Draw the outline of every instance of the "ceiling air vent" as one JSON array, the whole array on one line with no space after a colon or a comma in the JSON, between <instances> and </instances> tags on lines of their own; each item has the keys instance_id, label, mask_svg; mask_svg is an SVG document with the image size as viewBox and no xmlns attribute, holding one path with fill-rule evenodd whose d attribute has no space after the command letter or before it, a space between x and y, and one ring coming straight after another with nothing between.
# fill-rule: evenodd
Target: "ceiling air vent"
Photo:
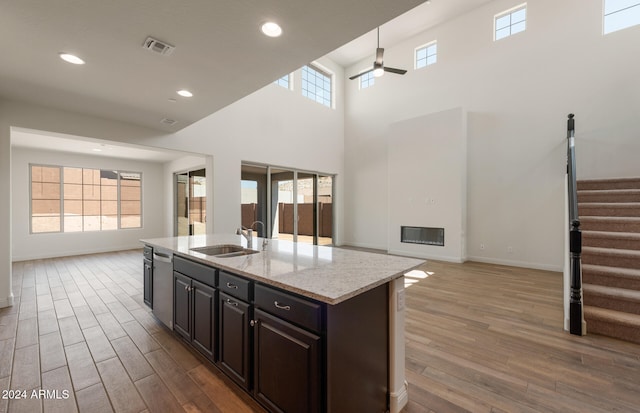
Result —
<instances>
[{"instance_id":1,"label":"ceiling air vent","mask_svg":"<svg viewBox=\"0 0 640 413\"><path fill-rule=\"evenodd\" d=\"M165 118L164 117L161 121L161 123L167 125L171 126L176 124L177 122L177 120Z\"/></svg>"},{"instance_id":2,"label":"ceiling air vent","mask_svg":"<svg viewBox=\"0 0 640 413\"><path fill-rule=\"evenodd\" d=\"M175 47L164 42L158 40L151 37L148 37L143 44L143 48L156 53L163 55L169 55L174 51Z\"/></svg>"}]
</instances>

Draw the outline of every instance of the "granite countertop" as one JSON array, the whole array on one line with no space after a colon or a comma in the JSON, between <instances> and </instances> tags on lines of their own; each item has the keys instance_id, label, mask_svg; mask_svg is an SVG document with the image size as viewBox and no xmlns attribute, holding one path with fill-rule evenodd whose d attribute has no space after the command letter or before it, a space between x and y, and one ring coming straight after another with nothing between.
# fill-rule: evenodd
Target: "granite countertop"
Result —
<instances>
[{"instance_id":1,"label":"granite countertop","mask_svg":"<svg viewBox=\"0 0 640 413\"><path fill-rule=\"evenodd\" d=\"M245 238L239 235L229 234L208 234L202 235L148 239L140 240L144 244L172 251L177 254L220 269L225 270L329 304L336 304L397 278L425 262L423 260L389 255L357 251L346 249L312 245L279 240L270 240L264 251L261 250L263 239L253 237L253 249L261 251L254 254L224 258L206 255L190 250L198 247L227 244L247 246Z\"/></svg>"}]
</instances>

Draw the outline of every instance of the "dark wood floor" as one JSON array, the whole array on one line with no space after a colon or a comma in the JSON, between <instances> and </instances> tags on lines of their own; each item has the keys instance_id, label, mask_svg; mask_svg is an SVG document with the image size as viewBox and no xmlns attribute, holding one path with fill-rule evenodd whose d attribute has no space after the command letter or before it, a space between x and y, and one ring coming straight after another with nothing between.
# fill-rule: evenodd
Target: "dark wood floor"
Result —
<instances>
[{"instance_id":1,"label":"dark wood floor","mask_svg":"<svg viewBox=\"0 0 640 413\"><path fill-rule=\"evenodd\" d=\"M404 412L640 412L640 346L597 336L573 337L562 331L561 275L554 273L472 263L462 265L430 262L407 280L407 374L410 402ZM0 389L27 391L27 399L0 400L0 412L142 412L264 412L261 408L208 363L187 350L168 330L160 326L142 303L142 258L140 250L13 263L15 307L0 309ZM32 389L50 390L49 394L32 397Z\"/></svg>"}]
</instances>

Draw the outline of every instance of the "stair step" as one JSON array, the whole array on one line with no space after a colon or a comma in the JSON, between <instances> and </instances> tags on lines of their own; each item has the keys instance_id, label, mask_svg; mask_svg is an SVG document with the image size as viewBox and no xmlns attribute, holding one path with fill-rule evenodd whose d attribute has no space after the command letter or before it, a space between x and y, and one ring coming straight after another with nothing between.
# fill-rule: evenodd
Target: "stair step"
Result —
<instances>
[{"instance_id":1,"label":"stair step","mask_svg":"<svg viewBox=\"0 0 640 413\"><path fill-rule=\"evenodd\" d=\"M582 267L582 275L583 283L588 284L593 284L604 285L612 287L622 288L636 290L640 291L640 269L610 267L598 265L584 264Z\"/></svg>"},{"instance_id":2,"label":"stair step","mask_svg":"<svg viewBox=\"0 0 640 413\"><path fill-rule=\"evenodd\" d=\"M615 189L611 190L578 190L577 193L579 203L588 202L602 202L606 203L619 202L625 203L630 202L640 202L640 189Z\"/></svg>"},{"instance_id":3,"label":"stair step","mask_svg":"<svg viewBox=\"0 0 640 413\"><path fill-rule=\"evenodd\" d=\"M640 203L636 202L615 203L603 202L587 202L583 203L579 203L578 208L579 212L579 216L598 216L621 217L640 217Z\"/></svg>"},{"instance_id":4,"label":"stair step","mask_svg":"<svg viewBox=\"0 0 640 413\"><path fill-rule=\"evenodd\" d=\"M582 190L614 189L640 189L640 178L634 177L630 177L628 178L621 178L599 179L581 180L577 181L577 190Z\"/></svg>"},{"instance_id":5,"label":"stair step","mask_svg":"<svg viewBox=\"0 0 640 413\"><path fill-rule=\"evenodd\" d=\"M587 334L600 334L640 344L640 315L626 313L614 310L589 306L584 306L584 317L587 324Z\"/></svg>"},{"instance_id":6,"label":"stair step","mask_svg":"<svg viewBox=\"0 0 640 413\"><path fill-rule=\"evenodd\" d=\"M640 315L640 291L630 290L623 288L612 287L592 284L583 284L583 297L585 305L611 309L613 310Z\"/></svg>"},{"instance_id":7,"label":"stair step","mask_svg":"<svg viewBox=\"0 0 640 413\"><path fill-rule=\"evenodd\" d=\"M640 251L634 250L618 249L594 247L583 247L582 252L582 262L585 264L590 264L614 267L630 268L635 269L640 268Z\"/></svg>"},{"instance_id":8,"label":"stair step","mask_svg":"<svg viewBox=\"0 0 640 413\"><path fill-rule=\"evenodd\" d=\"M640 234L638 233L615 232L599 231L591 231L587 230L582 232L583 247L594 247L609 248L633 250L640 250Z\"/></svg>"},{"instance_id":9,"label":"stair step","mask_svg":"<svg viewBox=\"0 0 640 413\"><path fill-rule=\"evenodd\" d=\"M584 216L580 218L581 228L584 231L595 231L618 232L633 232L640 233L640 217L613 217L591 216Z\"/></svg>"}]
</instances>

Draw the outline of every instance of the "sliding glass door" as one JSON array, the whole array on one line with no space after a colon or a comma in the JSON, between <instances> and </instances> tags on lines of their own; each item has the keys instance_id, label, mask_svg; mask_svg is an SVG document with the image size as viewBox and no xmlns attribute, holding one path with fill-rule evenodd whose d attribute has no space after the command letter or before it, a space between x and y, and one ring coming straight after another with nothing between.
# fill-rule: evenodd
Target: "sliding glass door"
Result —
<instances>
[{"instance_id":1,"label":"sliding glass door","mask_svg":"<svg viewBox=\"0 0 640 413\"><path fill-rule=\"evenodd\" d=\"M333 245L333 176L277 167L243 164L242 169L242 206L242 226L249 227L254 221L263 221L270 238L284 240L288 240L318 245ZM254 230L261 230L261 225L255 225Z\"/></svg>"},{"instance_id":2,"label":"sliding glass door","mask_svg":"<svg viewBox=\"0 0 640 413\"><path fill-rule=\"evenodd\" d=\"M206 233L206 178L204 169L201 169L178 174L175 174L176 201L175 208L176 213L174 233L178 236L204 234Z\"/></svg>"}]
</instances>

